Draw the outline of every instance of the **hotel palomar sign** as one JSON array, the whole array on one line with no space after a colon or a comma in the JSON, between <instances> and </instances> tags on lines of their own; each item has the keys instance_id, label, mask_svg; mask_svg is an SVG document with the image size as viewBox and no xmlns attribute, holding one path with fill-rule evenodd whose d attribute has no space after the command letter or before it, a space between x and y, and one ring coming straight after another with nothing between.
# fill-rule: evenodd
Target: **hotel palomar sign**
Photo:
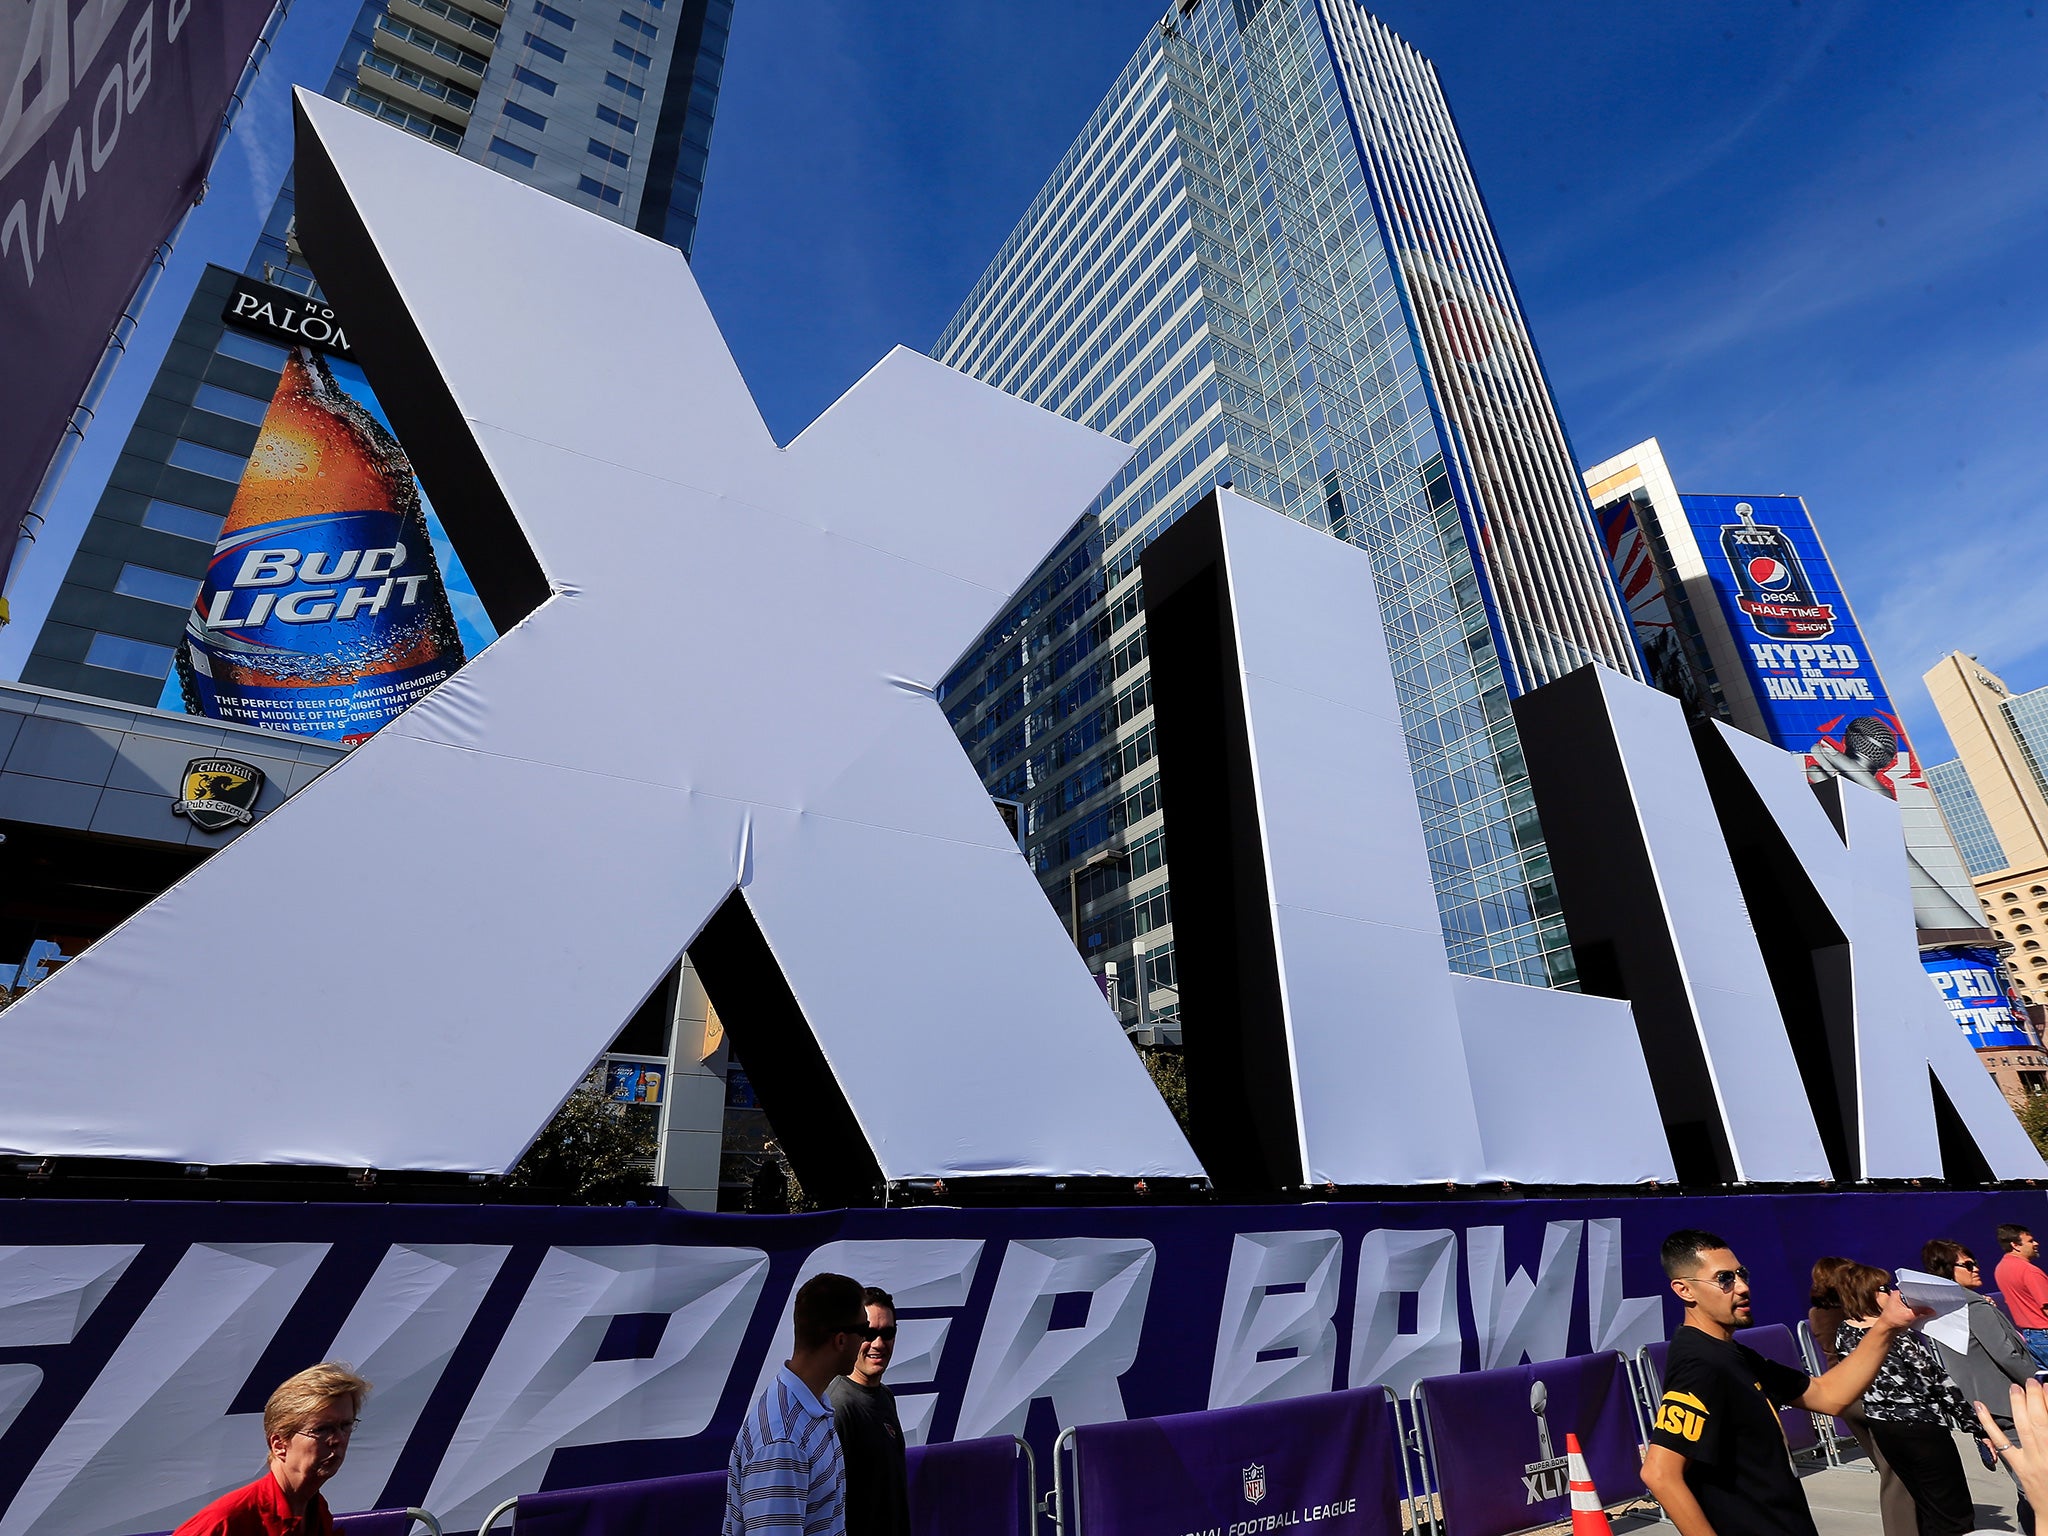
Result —
<instances>
[{"instance_id":1,"label":"hotel palomar sign","mask_svg":"<svg viewBox=\"0 0 2048 1536\"><path fill-rule=\"evenodd\" d=\"M279 286L244 277L237 279L221 315L227 324L257 333L288 346L305 346L335 357L351 358L349 343L332 307L319 300Z\"/></svg>"}]
</instances>

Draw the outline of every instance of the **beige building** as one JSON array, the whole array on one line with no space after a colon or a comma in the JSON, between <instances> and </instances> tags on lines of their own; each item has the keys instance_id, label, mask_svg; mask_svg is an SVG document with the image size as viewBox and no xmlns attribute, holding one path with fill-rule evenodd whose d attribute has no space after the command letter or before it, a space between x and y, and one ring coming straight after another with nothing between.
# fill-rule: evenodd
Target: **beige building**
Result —
<instances>
[{"instance_id":1,"label":"beige building","mask_svg":"<svg viewBox=\"0 0 2048 1536\"><path fill-rule=\"evenodd\" d=\"M2048 748L2048 689L2014 696L1999 677L1971 656L1952 652L1925 675L1925 682L1957 750L1959 759L2001 857L2003 867L1977 873L1973 884L1994 936L2013 947L2007 968L2029 1004L2048 1004L2048 793L2036 748Z\"/></svg>"}]
</instances>

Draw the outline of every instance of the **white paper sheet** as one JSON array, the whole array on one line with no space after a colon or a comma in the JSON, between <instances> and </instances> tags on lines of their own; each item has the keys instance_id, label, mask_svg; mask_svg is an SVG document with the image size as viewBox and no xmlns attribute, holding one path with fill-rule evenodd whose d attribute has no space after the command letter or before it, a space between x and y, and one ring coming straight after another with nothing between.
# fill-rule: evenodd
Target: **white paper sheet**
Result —
<instances>
[{"instance_id":1,"label":"white paper sheet","mask_svg":"<svg viewBox=\"0 0 2048 1536\"><path fill-rule=\"evenodd\" d=\"M1968 1352L1970 1330L1966 1309L1975 1294L1953 1280L1907 1269L1895 1271L1894 1283L1901 1296L1913 1307L1932 1309L1936 1315L1916 1325L1930 1337L1960 1353Z\"/></svg>"}]
</instances>

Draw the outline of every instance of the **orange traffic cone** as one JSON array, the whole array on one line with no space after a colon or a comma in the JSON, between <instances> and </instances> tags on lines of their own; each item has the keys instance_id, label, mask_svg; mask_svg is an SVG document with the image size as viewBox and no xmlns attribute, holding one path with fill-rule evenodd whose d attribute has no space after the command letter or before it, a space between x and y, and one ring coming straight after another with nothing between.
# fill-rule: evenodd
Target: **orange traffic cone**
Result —
<instances>
[{"instance_id":1,"label":"orange traffic cone","mask_svg":"<svg viewBox=\"0 0 2048 1536\"><path fill-rule=\"evenodd\" d=\"M1567 1433L1567 1446L1572 1536L1613 1536L1612 1528L1591 1478L1576 1435Z\"/></svg>"}]
</instances>

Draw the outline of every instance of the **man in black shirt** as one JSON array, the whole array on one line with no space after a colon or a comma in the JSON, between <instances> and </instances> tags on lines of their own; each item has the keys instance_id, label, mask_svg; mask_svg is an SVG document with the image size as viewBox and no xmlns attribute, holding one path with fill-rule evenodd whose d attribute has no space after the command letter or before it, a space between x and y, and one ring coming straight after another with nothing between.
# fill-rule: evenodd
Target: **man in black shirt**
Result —
<instances>
[{"instance_id":1,"label":"man in black shirt","mask_svg":"<svg viewBox=\"0 0 2048 1536\"><path fill-rule=\"evenodd\" d=\"M1795 1406L1826 1415L1839 1414L1865 1391L1877 1373L1895 1333L1912 1325L1916 1314L1894 1291L1886 1294L1880 1320L1852 1353L1818 1379L1772 1361L1732 1339L1733 1332L1753 1323L1748 1272L1718 1235L1690 1229L1671 1234L1662 1245L1662 1265L1685 1309L1684 1321L1670 1344L1662 1397L1643 1467L1643 1481L1683 1536L1818 1536L1795 1473L1777 1408Z\"/></svg>"},{"instance_id":2,"label":"man in black shirt","mask_svg":"<svg viewBox=\"0 0 2048 1536\"><path fill-rule=\"evenodd\" d=\"M851 1374L835 1378L828 1389L844 1459L846 1480L845 1536L909 1536L905 1445L892 1392L880 1381L893 1355L897 1324L892 1296L882 1289L869 1287L862 1292L869 1326Z\"/></svg>"}]
</instances>

